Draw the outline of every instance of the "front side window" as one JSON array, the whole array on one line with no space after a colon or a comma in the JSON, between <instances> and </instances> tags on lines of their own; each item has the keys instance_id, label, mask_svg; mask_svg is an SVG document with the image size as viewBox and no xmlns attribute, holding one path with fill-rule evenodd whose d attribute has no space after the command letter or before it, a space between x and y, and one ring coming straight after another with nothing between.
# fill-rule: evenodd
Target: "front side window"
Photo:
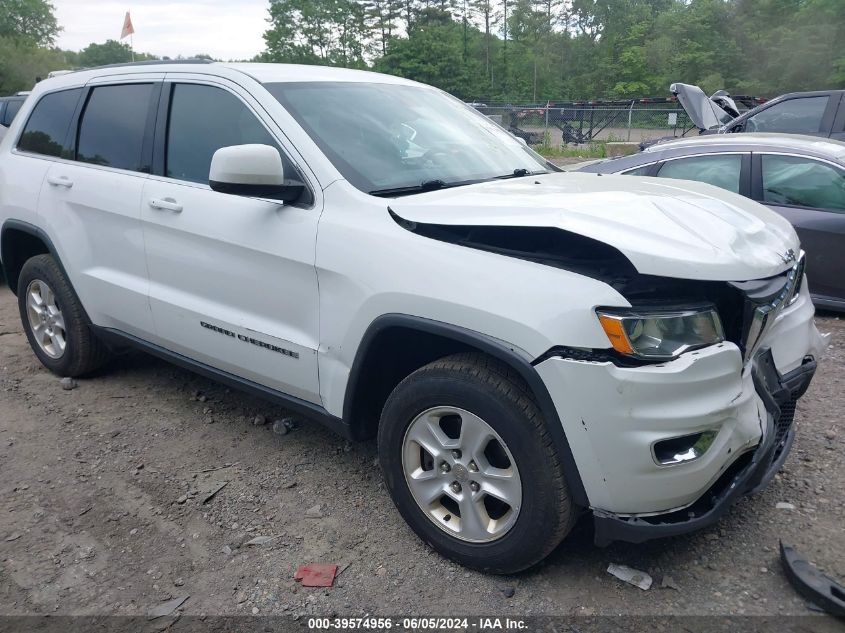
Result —
<instances>
[{"instance_id":1,"label":"front side window","mask_svg":"<svg viewBox=\"0 0 845 633\"><path fill-rule=\"evenodd\" d=\"M78 88L46 94L34 107L26 124L17 146L19 150L32 153L57 157L69 157L64 146L73 115L83 89Z\"/></svg>"},{"instance_id":2,"label":"front side window","mask_svg":"<svg viewBox=\"0 0 845 633\"><path fill-rule=\"evenodd\" d=\"M739 193L742 156L737 154L730 155L710 155L671 160L663 164L657 173L658 177L692 180L707 183L735 193Z\"/></svg>"},{"instance_id":3,"label":"front side window","mask_svg":"<svg viewBox=\"0 0 845 633\"><path fill-rule=\"evenodd\" d=\"M745 123L744 132L772 132L816 134L821 131L822 119L828 104L828 96L820 96L790 99L774 105L749 118Z\"/></svg>"},{"instance_id":4,"label":"front side window","mask_svg":"<svg viewBox=\"0 0 845 633\"><path fill-rule=\"evenodd\" d=\"M422 86L360 82L265 83L267 89L297 121L343 176L361 191L389 196L398 189L413 189L424 185L435 188L472 182L548 172L549 168L543 159L484 115L436 89Z\"/></svg>"},{"instance_id":5,"label":"front side window","mask_svg":"<svg viewBox=\"0 0 845 633\"><path fill-rule=\"evenodd\" d=\"M153 90L153 84L123 84L119 85L95 87L91 92L80 122L77 150L77 160L89 163L133 171L145 171L142 167L142 149L147 117Z\"/></svg>"},{"instance_id":6,"label":"front side window","mask_svg":"<svg viewBox=\"0 0 845 633\"><path fill-rule=\"evenodd\" d=\"M279 149L276 141L244 103L234 95L220 88L195 84L175 84L171 97L166 148L166 176L181 180L207 184L212 157L215 151L223 147L246 144L260 144L269 145ZM292 174L293 167L281 152L285 174Z\"/></svg>"},{"instance_id":7,"label":"front side window","mask_svg":"<svg viewBox=\"0 0 845 633\"><path fill-rule=\"evenodd\" d=\"M763 202L770 204L808 207L841 212L845 212L845 170L815 160L790 156L762 155Z\"/></svg>"}]
</instances>

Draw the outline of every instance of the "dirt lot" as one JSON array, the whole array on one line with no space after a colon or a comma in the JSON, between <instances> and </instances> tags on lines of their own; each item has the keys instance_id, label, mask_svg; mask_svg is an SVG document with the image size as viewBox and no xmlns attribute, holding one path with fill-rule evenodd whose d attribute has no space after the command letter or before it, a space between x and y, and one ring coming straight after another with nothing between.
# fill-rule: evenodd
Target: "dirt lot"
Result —
<instances>
[{"instance_id":1,"label":"dirt lot","mask_svg":"<svg viewBox=\"0 0 845 633\"><path fill-rule=\"evenodd\" d=\"M810 390L797 409L798 438L785 468L763 495L740 501L714 530L638 546L617 544L603 550L593 546L587 519L541 567L515 577L492 577L464 570L433 553L410 532L392 506L381 482L374 443L347 444L316 424L303 422L284 436L273 432L271 423L285 412L144 355L127 355L70 391L37 363L20 328L15 299L6 287L0 289L0 614L146 614L150 608L170 598L190 596L183 608L186 614L499 614L801 614L812 613L783 578L777 554L779 538L793 544L827 573L845 580L845 423L845 321L827 315L818 319L821 330L833 332L830 349ZM332 589L303 589L291 579L299 563L336 561L343 570ZM648 592L626 585L605 573L611 561L650 572L657 582ZM269 544L246 545L255 536L272 536ZM795 509L776 509L777 502L793 503ZM665 574L677 588L660 587ZM267 418L267 425L253 424L257 414ZM204 503L204 498L224 484L216 495Z\"/></svg>"}]
</instances>

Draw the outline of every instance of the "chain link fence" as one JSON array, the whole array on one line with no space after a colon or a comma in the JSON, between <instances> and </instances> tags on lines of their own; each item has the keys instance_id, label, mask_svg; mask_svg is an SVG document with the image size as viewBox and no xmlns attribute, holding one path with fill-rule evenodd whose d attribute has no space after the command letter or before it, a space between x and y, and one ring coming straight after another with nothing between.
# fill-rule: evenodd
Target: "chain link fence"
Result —
<instances>
[{"instance_id":1,"label":"chain link fence","mask_svg":"<svg viewBox=\"0 0 845 633\"><path fill-rule=\"evenodd\" d=\"M693 127L686 112L675 104L649 106L641 104L624 107L607 107L581 104L558 106L550 104L536 105L502 105L472 104L475 108L532 145L562 146L601 142L638 142L670 136L679 137L689 132Z\"/></svg>"}]
</instances>

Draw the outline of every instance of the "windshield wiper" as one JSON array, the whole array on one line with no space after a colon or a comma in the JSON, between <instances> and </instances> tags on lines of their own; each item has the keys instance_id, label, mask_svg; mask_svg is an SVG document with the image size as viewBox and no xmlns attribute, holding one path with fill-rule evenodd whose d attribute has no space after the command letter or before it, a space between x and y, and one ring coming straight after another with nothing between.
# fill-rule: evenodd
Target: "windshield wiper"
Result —
<instances>
[{"instance_id":1,"label":"windshield wiper","mask_svg":"<svg viewBox=\"0 0 845 633\"><path fill-rule=\"evenodd\" d=\"M539 174L548 172L532 172L527 169L519 168L508 174L490 178L474 179L451 182L445 182L439 179L424 181L418 185L413 185L391 188L373 190L366 192L371 195L382 197L392 197L396 196L409 195L442 189L480 183L498 179L504 179L522 177Z\"/></svg>"},{"instance_id":2,"label":"windshield wiper","mask_svg":"<svg viewBox=\"0 0 845 633\"><path fill-rule=\"evenodd\" d=\"M531 172L530 170L523 168L514 169L512 173L499 176L496 177L496 179L505 179L523 177L534 175L547 172Z\"/></svg>"},{"instance_id":3,"label":"windshield wiper","mask_svg":"<svg viewBox=\"0 0 845 633\"><path fill-rule=\"evenodd\" d=\"M457 182L447 183L439 179L422 181L419 185L413 185L391 188L373 190L366 192L373 196L388 197L416 194L440 189L459 186L478 182L477 180L461 181Z\"/></svg>"}]
</instances>

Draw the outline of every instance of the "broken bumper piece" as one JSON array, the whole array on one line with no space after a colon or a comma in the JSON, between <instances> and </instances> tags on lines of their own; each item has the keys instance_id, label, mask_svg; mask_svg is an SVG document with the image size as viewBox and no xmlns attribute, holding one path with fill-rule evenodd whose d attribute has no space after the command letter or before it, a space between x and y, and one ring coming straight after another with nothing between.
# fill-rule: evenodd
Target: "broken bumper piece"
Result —
<instances>
[{"instance_id":1,"label":"broken bumper piece","mask_svg":"<svg viewBox=\"0 0 845 633\"><path fill-rule=\"evenodd\" d=\"M796 401L804 394L816 370L816 361L808 356L799 367L784 375L780 375L775 366L771 351L767 349L755 358L752 371L755 388L766 409L767 417L761 441L755 449L740 456L724 473L709 490L691 505L673 512L642 517L627 517L600 510L594 510L595 543L603 547L614 541L639 542L682 534L705 528L715 523L739 497L757 492L766 486L785 461L794 439L793 419Z\"/></svg>"},{"instance_id":2,"label":"broken bumper piece","mask_svg":"<svg viewBox=\"0 0 845 633\"><path fill-rule=\"evenodd\" d=\"M808 600L816 604L830 614L840 618L845 618L845 587L820 572L806 560L800 557L793 547L785 545L781 542L780 546L781 558L786 576L798 593Z\"/></svg>"}]
</instances>

